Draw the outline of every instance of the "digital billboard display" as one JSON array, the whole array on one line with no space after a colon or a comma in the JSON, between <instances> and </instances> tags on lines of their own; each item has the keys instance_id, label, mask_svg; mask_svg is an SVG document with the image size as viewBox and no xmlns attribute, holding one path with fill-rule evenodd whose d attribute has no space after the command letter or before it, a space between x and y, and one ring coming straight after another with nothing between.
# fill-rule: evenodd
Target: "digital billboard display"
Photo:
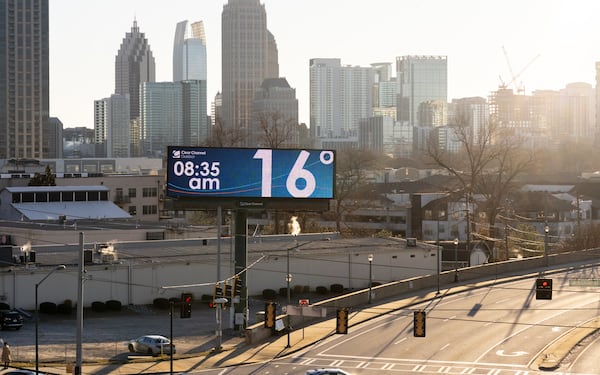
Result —
<instances>
[{"instance_id":1,"label":"digital billboard display","mask_svg":"<svg viewBox=\"0 0 600 375\"><path fill-rule=\"evenodd\" d=\"M266 198L333 199L335 188L335 152L330 150L280 149L256 148L239 148L185 147L169 146L167 165L167 195L174 198Z\"/></svg>"}]
</instances>

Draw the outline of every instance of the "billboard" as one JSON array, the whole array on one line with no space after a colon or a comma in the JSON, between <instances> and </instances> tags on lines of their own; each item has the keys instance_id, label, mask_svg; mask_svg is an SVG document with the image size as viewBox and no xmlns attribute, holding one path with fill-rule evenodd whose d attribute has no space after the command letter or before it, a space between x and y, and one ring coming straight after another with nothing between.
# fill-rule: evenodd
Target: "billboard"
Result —
<instances>
[{"instance_id":1,"label":"billboard","mask_svg":"<svg viewBox=\"0 0 600 375\"><path fill-rule=\"evenodd\" d=\"M174 198L255 198L320 199L333 199L335 188L335 151L329 150L247 148L226 148L169 146L167 165L167 196Z\"/></svg>"}]
</instances>

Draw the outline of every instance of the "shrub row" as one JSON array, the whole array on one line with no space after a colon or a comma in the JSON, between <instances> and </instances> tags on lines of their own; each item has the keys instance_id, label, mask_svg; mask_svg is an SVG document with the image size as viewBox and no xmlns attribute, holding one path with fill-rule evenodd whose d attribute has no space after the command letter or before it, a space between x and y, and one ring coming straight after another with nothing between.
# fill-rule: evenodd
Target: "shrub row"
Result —
<instances>
[{"instance_id":1,"label":"shrub row","mask_svg":"<svg viewBox=\"0 0 600 375\"><path fill-rule=\"evenodd\" d=\"M281 297L287 297L287 287L279 288L278 292L272 289L263 289L262 294L263 299L268 300L276 299L277 295ZM314 291L319 294L326 294L330 292L337 294L344 292L344 288L342 284L332 284L329 289L324 286L317 286ZM290 296L297 295L310 292L310 286L303 286L297 285L290 289Z\"/></svg>"},{"instance_id":2,"label":"shrub row","mask_svg":"<svg viewBox=\"0 0 600 375\"><path fill-rule=\"evenodd\" d=\"M99 312L112 311L120 311L122 308L122 304L120 301L116 300L111 300L104 302L98 301L94 301L91 306L93 311Z\"/></svg>"}]
</instances>

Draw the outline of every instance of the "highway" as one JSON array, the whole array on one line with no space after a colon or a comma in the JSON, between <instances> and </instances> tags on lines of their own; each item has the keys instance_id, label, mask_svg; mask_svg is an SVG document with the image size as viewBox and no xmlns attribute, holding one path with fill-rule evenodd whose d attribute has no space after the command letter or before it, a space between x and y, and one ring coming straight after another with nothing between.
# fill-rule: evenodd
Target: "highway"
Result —
<instances>
[{"instance_id":1,"label":"highway","mask_svg":"<svg viewBox=\"0 0 600 375\"><path fill-rule=\"evenodd\" d=\"M592 268L577 268L564 272L543 275L554 280L553 300L537 300L535 292L535 279L542 275L453 294L445 290L434 300L372 319L358 326L351 327L347 335L335 335L298 353L265 364L208 371L202 373L227 374L304 374L307 369L323 367L339 367L353 374L431 374L435 373L464 374L516 375L546 373L539 365L550 366L554 373L585 374L599 374L600 339L591 336L584 347L580 347L565 359L561 365L551 366L559 354L557 347L572 347L576 344L567 340L576 331L589 326L591 321L600 315L600 287L595 285L596 266ZM413 337L413 314L417 309L426 311L426 337Z\"/></svg>"}]
</instances>

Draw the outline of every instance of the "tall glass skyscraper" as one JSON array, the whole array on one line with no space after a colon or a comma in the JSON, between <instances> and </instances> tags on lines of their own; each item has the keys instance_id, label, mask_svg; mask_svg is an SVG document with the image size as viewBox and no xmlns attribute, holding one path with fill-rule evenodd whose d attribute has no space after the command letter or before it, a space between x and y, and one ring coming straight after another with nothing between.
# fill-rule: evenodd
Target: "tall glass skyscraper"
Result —
<instances>
[{"instance_id":1,"label":"tall glass skyscraper","mask_svg":"<svg viewBox=\"0 0 600 375\"><path fill-rule=\"evenodd\" d=\"M207 137L206 81L200 80L190 80L188 81L170 82L142 83L140 108L143 152L144 156L160 157L164 156L168 145L200 146Z\"/></svg>"},{"instance_id":2,"label":"tall glass skyscraper","mask_svg":"<svg viewBox=\"0 0 600 375\"><path fill-rule=\"evenodd\" d=\"M173 82L188 80L207 80L207 61L206 38L203 23L202 21L195 22L190 25L187 20L178 23L176 27L173 52Z\"/></svg>"},{"instance_id":3,"label":"tall glass skyscraper","mask_svg":"<svg viewBox=\"0 0 600 375\"><path fill-rule=\"evenodd\" d=\"M135 19L130 32L126 33L115 59L115 93L122 95L129 95L130 101L130 119L134 119L139 116L140 86L142 82L155 82L155 61L147 39L140 31Z\"/></svg>"},{"instance_id":4,"label":"tall glass skyscraper","mask_svg":"<svg viewBox=\"0 0 600 375\"><path fill-rule=\"evenodd\" d=\"M419 116L420 106L424 103L429 102L440 101L447 104L447 56L402 56L396 58L396 67L398 87L397 119L411 126L422 126L419 120ZM437 117L446 118L445 114Z\"/></svg>"},{"instance_id":5,"label":"tall glass skyscraper","mask_svg":"<svg viewBox=\"0 0 600 375\"><path fill-rule=\"evenodd\" d=\"M45 158L44 137L49 138L49 98L49 23L48 0L0 0L0 159L17 158Z\"/></svg>"},{"instance_id":6,"label":"tall glass skyscraper","mask_svg":"<svg viewBox=\"0 0 600 375\"><path fill-rule=\"evenodd\" d=\"M231 0L223 7L222 18L222 116L223 126L238 128L245 132L250 129L252 118L252 103L256 90L266 78L278 78L279 73L278 68L277 49L274 36L267 30L267 18L264 5L258 0Z\"/></svg>"}]
</instances>

